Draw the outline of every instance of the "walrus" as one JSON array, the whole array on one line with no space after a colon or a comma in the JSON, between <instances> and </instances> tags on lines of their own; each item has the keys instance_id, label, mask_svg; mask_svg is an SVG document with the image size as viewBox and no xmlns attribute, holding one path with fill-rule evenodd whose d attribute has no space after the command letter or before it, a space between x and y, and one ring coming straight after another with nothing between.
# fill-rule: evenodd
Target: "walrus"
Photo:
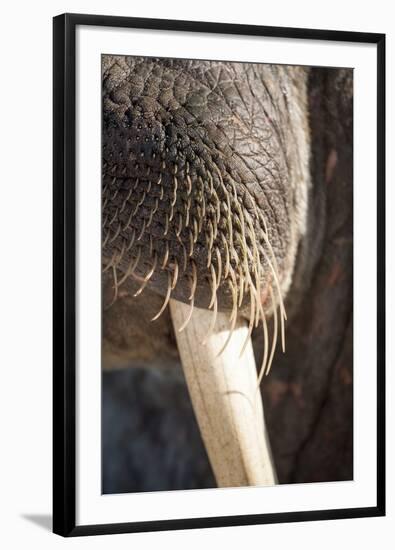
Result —
<instances>
[{"instance_id":1,"label":"walrus","mask_svg":"<svg viewBox=\"0 0 395 550\"><path fill-rule=\"evenodd\" d=\"M196 309L211 310L213 327L219 314L226 314L230 319L229 341L238 318L246 319L260 371L265 412L278 479L281 483L343 480L352 478L352 117L353 70L229 62L104 55L102 61L103 111L103 185L102 189L103 325L104 409L103 434L104 452L103 486L105 492L213 486L213 480L190 407L180 369L176 343L167 305L171 299L188 305L187 325ZM117 387L116 376L129 380L131 395L137 395L136 382L150 388L144 399L131 400L127 407L147 421L135 426L133 434L116 450L110 443L114 429L106 421L110 401L116 407L116 394L108 388ZM189 472L175 483L163 479L155 485L147 460L154 433L169 434L161 446L162 456L171 453L172 432L178 432L182 426L196 441L196 466L182 444L177 457L168 466L168 477L176 477L188 455ZM154 402L163 412L172 408L175 389L183 395L178 418L166 429L160 419L155 427L148 418ZM141 455L131 464L142 464L131 474L110 475L117 457L135 452ZM111 420L129 430L122 414ZM157 394L164 392L168 397L159 403Z\"/></svg>"}]
</instances>

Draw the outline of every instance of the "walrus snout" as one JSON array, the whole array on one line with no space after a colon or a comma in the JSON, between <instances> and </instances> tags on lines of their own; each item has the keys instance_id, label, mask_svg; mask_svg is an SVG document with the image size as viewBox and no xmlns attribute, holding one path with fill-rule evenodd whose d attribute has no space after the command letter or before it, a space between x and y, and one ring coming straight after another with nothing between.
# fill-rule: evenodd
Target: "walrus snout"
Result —
<instances>
[{"instance_id":1,"label":"walrus snout","mask_svg":"<svg viewBox=\"0 0 395 550\"><path fill-rule=\"evenodd\" d=\"M271 76L272 66L108 56L103 63L103 268L113 270L115 291L131 276L141 283L137 295L148 285L164 297L166 305L170 297L199 307L230 312L234 318L239 311L257 320L281 303L292 268L297 243L297 234L293 214L298 205L298 196L295 192L298 169L291 166L289 152L296 145L288 140L298 130L293 127L296 110L287 108L287 90L292 87L295 74L303 79L303 73L294 68Z\"/></svg>"}]
</instances>

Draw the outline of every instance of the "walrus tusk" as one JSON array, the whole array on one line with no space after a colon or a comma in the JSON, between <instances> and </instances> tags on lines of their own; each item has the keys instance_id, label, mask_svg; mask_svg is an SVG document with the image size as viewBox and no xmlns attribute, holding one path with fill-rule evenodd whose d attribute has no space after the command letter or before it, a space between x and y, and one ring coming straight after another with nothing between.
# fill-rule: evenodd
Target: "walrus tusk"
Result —
<instances>
[{"instance_id":1,"label":"walrus tusk","mask_svg":"<svg viewBox=\"0 0 395 550\"><path fill-rule=\"evenodd\" d=\"M238 320L232 337L222 353L218 357L218 352L223 346L229 333L229 320L226 314L218 313L215 328L206 339L213 313L207 310L195 308L191 319L183 330L179 330L184 324L190 312L190 306L177 301L170 300L170 309L182 364L192 403L203 440L217 483L219 487L258 486L268 486L276 484L277 480L265 424L261 396L258 386L256 369L251 340L249 339L243 355L239 357L241 348L246 338L248 331L247 323L242 319Z\"/></svg>"}]
</instances>

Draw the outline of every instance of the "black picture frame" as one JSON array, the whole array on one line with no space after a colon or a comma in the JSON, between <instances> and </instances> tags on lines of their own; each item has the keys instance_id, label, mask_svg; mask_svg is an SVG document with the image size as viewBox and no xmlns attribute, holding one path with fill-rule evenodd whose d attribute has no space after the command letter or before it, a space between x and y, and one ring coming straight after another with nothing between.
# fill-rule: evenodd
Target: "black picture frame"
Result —
<instances>
[{"instance_id":1,"label":"black picture frame","mask_svg":"<svg viewBox=\"0 0 395 550\"><path fill-rule=\"evenodd\" d=\"M183 529L351 518L385 515L385 34L380 34L214 23L76 14L64 14L53 18L53 532L63 536L73 536ZM372 507L218 517L89 525L76 525L76 367L75 363L76 353L76 290L75 286L76 266L76 197L75 182L76 160L75 148L76 142L76 29L78 25L103 26L170 31L184 31L238 35L377 44L377 288L377 505Z\"/></svg>"}]
</instances>

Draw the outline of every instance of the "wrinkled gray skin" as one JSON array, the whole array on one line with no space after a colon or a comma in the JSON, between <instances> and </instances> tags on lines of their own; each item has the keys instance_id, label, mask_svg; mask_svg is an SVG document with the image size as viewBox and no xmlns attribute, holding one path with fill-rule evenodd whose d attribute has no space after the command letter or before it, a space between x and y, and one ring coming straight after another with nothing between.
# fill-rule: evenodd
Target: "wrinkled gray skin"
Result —
<instances>
[{"instance_id":1,"label":"wrinkled gray skin","mask_svg":"<svg viewBox=\"0 0 395 550\"><path fill-rule=\"evenodd\" d=\"M280 483L352 479L352 71L279 66L103 56L103 154L104 198L103 265L119 255L118 278L126 272L133 255L125 250L135 231L146 225L158 195L159 176L164 194L139 242L141 259L136 275L143 277L152 266L155 253L160 262L168 246L170 259L183 263L183 250L190 242L189 228L183 226L177 238L177 214L184 215L188 197L181 185L177 189L177 198L167 235L164 230L174 196L174 174L184 182L188 172L192 185L190 213L198 219L202 212L195 188L206 195L207 213L192 254L199 277L194 304L207 308L211 290L207 268L207 227L215 208L209 182L211 177L221 205L221 221L227 219L226 192L232 195L232 216L239 216L238 205L252 218L257 242L266 249L257 209L263 214L279 270L280 282L288 316L286 354L277 350L271 374L263 383L266 415ZM140 284L129 278L119 290L116 302L103 312L103 367L114 369L103 376L103 490L109 492L206 487L214 484L185 389L168 311L154 324L148 320L159 310L167 287L167 271L157 269L140 297L130 297ZM187 263L171 296L186 302L190 291L191 267ZM103 274L104 305L113 301L113 276L110 269ZM211 245L224 255L222 235L229 240L229 225L219 223L218 238ZM231 302L227 285L219 285L219 309L230 310ZM262 355L262 332L258 329L254 335L254 349L259 362ZM262 289L272 282L266 260L262 254ZM260 298L270 318L271 308L264 290ZM241 312L248 316L248 303L245 298ZM124 371L114 370L126 366L135 367Z\"/></svg>"}]
</instances>

